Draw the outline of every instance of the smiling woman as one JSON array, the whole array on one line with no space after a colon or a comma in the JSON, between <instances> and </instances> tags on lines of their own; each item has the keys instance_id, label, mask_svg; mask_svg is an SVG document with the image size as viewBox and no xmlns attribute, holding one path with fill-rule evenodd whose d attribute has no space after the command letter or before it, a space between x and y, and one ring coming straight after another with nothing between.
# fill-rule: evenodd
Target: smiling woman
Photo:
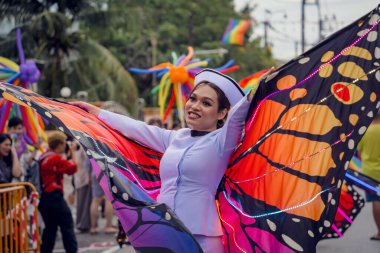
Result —
<instances>
[{"instance_id":1,"label":"smiling woman","mask_svg":"<svg viewBox=\"0 0 380 253\"><path fill-rule=\"evenodd\" d=\"M230 156L240 139L246 116L253 94L245 95L239 85L229 77L212 69L206 69L197 74L195 81L195 87L191 93L185 107L185 118L188 128L177 130L167 130L146 124L121 115L112 113L79 101L74 104L97 116L106 123L126 136L135 140L157 151L164 153L160 165L161 191L157 198L157 202L167 204L175 213L196 238L205 253L210 252L224 252L221 237L223 233L215 202L215 193L227 167Z\"/></svg>"},{"instance_id":2,"label":"smiling woman","mask_svg":"<svg viewBox=\"0 0 380 253\"><path fill-rule=\"evenodd\" d=\"M224 94L222 90L212 83L204 82L197 85L190 95L188 100L185 106L185 119L188 126L190 128L193 130L204 131L212 131L222 127L227 116L228 112L230 108L230 104L227 98Z\"/></svg>"}]
</instances>

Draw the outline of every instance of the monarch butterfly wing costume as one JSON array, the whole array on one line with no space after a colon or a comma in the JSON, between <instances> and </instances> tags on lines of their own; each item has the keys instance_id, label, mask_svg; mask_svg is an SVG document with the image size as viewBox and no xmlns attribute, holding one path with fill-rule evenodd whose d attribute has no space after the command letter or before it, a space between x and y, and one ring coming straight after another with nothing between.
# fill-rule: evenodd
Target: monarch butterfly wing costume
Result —
<instances>
[{"instance_id":1,"label":"monarch butterfly wing costume","mask_svg":"<svg viewBox=\"0 0 380 253\"><path fill-rule=\"evenodd\" d=\"M351 225L353 221L359 213L364 206L365 202L363 196L356 190L354 186L358 187L367 192L371 194L380 194L380 182L373 178L369 177L358 171L360 170L362 165L360 160L357 156L353 156L351 160L348 168L345 175L345 179L341 191L341 195L339 201L338 210L335 216L334 223L331 228L324 236L324 238L338 238L342 236L345 232Z\"/></svg>"},{"instance_id":2,"label":"monarch butterfly wing costume","mask_svg":"<svg viewBox=\"0 0 380 253\"><path fill-rule=\"evenodd\" d=\"M338 32L303 55L289 62L267 78L259 87L252 105L252 111L247 121L244 138L231 160L222 183L218 198L220 216L227 238L227 246L230 252L315 252L317 243L329 230L333 223L338 205L340 192L346 170L357 145L380 106L379 98L380 92L380 41L377 37L379 32L379 7L352 24Z\"/></svg>"},{"instance_id":3,"label":"monarch butterfly wing costume","mask_svg":"<svg viewBox=\"0 0 380 253\"><path fill-rule=\"evenodd\" d=\"M0 82L0 95L10 101L24 106L31 107L61 130L77 139L86 151L98 180L108 199L110 199L121 223L131 243L137 252L202 252L198 244L190 233L170 209L164 204L156 204L155 199L159 192L161 184L158 169L159 163L162 155L126 138L108 126L92 115L72 105L45 98L29 90Z\"/></svg>"},{"instance_id":4,"label":"monarch butterfly wing costume","mask_svg":"<svg viewBox=\"0 0 380 253\"><path fill-rule=\"evenodd\" d=\"M360 212L364 206L365 202L363 196L356 190L354 186L358 187L367 192L373 194L380 194L380 182L359 172L361 168L361 161L357 156L353 156L350 162L349 167L346 172L344 182L341 191L341 195L339 201L338 210L335 216L333 224L330 230L324 236L324 238L340 238L351 225L353 221Z\"/></svg>"},{"instance_id":5,"label":"monarch butterfly wing costume","mask_svg":"<svg viewBox=\"0 0 380 253\"><path fill-rule=\"evenodd\" d=\"M346 230L350 227L354 220L360 212L363 207L364 207L365 201L359 192L354 188L352 183L347 181L345 179L341 189L340 197L337 211L332 225L330 229L323 235L323 239L338 238L342 237Z\"/></svg>"},{"instance_id":6,"label":"monarch butterfly wing costume","mask_svg":"<svg viewBox=\"0 0 380 253\"><path fill-rule=\"evenodd\" d=\"M262 83L252 104L252 111L246 125L244 140L233 155L217 196L220 216L227 238L227 247L230 252L314 252L317 243L332 225L346 168L357 144L379 107L378 98L380 94L380 73L375 69L380 57L378 40L374 39L378 32L379 10L374 11L331 37L310 51L280 68ZM123 137L95 118L75 107L44 98L29 91L1 84L0 86L3 97L17 103L34 108L62 130L78 139L89 155L104 191L111 200L133 246L140 252L166 252L202 252L197 243L171 210L154 202L160 185L157 169L161 154L145 148Z\"/></svg>"}]
</instances>

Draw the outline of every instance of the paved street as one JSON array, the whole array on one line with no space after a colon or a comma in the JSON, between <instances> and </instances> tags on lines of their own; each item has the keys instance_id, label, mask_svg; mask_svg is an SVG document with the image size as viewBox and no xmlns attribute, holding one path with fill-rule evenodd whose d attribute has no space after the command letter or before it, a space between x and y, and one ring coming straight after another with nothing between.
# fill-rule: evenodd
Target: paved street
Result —
<instances>
[{"instance_id":1,"label":"paved street","mask_svg":"<svg viewBox=\"0 0 380 253\"><path fill-rule=\"evenodd\" d=\"M317 253L380 253L380 241L370 241L369 238L375 231L375 227L372 216L371 206L368 202L352 226L347 232L343 238L337 239L324 240L320 242L317 248ZM77 233L77 237L80 249L79 252L104 253L133 253L135 252L131 246L124 246L123 249L119 249L119 247L116 243L115 236L102 233L104 232L100 232L95 235ZM64 252L60 236L57 240L55 253L59 253ZM104 220L101 220L100 227L104 226Z\"/></svg>"},{"instance_id":2,"label":"paved street","mask_svg":"<svg viewBox=\"0 0 380 253\"><path fill-rule=\"evenodd\" d=\"M320 242L317 248L317 253L380 253L380 241L370 241L369 239L375 232L375 226L372 215L372 204L366 203L365 207L362 210L353 224L348 230L344 237L339 239L334 239L324 240Z\"/></svg>"}]
</instances>

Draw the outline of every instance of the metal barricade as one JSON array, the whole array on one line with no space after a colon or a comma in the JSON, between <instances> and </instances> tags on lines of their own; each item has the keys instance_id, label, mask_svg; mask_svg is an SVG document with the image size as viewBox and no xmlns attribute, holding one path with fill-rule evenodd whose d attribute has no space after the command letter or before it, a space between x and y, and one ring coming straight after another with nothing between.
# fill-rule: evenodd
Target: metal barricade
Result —
<instances>
[{"instance_id":1,"label":"metal barricade","mask_svg":"<svg viewBox=\"0 0 380 253\"><path fill-rule=\"evenodd\" d=\"M16 183L0 184L0 252L9 253L34 252L39 253L41 241L39 232L38 221L38 204L39 196L33 184L26 182ZM27 189L30 190L28 195Z\"/></svg>"}]
</instances>

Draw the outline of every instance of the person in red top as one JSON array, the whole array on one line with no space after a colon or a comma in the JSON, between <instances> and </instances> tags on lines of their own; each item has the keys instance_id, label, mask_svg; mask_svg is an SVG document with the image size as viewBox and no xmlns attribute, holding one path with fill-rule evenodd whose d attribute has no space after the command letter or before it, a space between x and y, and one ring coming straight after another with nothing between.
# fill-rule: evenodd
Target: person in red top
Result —
<instances>
[{"instance_id":1,"label":"person in red top","mask_svg":"<svg viewBox=\"0 0 380 253\"><path fill-rule=\"evenodd\" d=\"M39 162L40 164L40 172L42 187L42 192L39 207L42 216L45 223L45 228L42 235L41 253L49 253L53 252L58 227L60 227L64 248L67 253L75 253L78 249L77 242L74 231L74 224L71 212L63 196L63 175L66 174L73 175L77 170L77 166L75 162L75 157L76 143L73 142L69 150L69 156L73 159L70 161L65 158L65 153L67 142L67 138L65 134L55 130L48 138L49 150L41 155Z\"/></svg>"}]
</instances>

